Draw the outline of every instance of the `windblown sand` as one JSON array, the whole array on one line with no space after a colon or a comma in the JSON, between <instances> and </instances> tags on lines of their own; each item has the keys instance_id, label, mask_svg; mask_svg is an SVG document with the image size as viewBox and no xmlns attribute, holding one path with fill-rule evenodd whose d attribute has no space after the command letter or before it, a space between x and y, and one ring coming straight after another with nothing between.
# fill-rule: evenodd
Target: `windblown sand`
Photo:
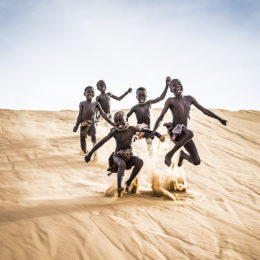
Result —
<instances>
[{"instance_id":1,"label":"windblown sand","mask_svg":"<svg viewBox=\"0 0 260 260\"><path fill-rule=\"evenodd\" d=\"M72 132L78 112L72 111L49 112L45 111L22 111L0 110L0 259L129 259L260 259L260 154L259 150L260 132L260 111L245 111L233 112L222 110L213 110L220 116L228 120L228 126L224 127L217 121L204 115L200 111L192 110L190 126L194 133L194 139L202 161L199 166L194 166L185 161L182 169L167 167L163 163L165 153L174 145L168 140L159 144L158 139L153 141L154 158L150 161L145 141L139 140L133 144L134 153L144 159L144 166L138 177L138 190L136 194L124 194L121 199L115 196L116 175L107 176L108 158L115 146L113 138L99 149L98 158L86 164L79 145L79 133ZM177 172L187 178L187 192L171 192L174 201L162 192L162 187L167 188L167 182ZM109 127L102 121L97 128L98 141L108 133ZM153 110L153 124L161 110ZM163 122L171 121L168 113ZM124 182L128 178L130 171L126 171ZM165 134L167 130L160 126L161 133ZM132 115L131 124L136 123ZM92 146L89 139L88 150Z\"/></svg>"}]
</instances>

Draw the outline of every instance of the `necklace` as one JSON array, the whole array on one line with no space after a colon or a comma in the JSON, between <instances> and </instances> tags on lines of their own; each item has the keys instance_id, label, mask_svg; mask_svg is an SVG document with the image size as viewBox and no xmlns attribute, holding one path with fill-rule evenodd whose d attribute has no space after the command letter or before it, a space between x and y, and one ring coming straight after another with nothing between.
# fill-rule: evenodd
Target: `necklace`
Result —
<instances>
[{"instance_id":1,"label":"necklace","mask_svg":"<svg viewBox=\"0 0 260 260\"><path fill-rule=\"evenodd\" d=\"M124 131L128 129L129 128L129 124L127 122L124 127L125 128L120 129L116 127L117 131Z\"/></svg>"}]
</instances>

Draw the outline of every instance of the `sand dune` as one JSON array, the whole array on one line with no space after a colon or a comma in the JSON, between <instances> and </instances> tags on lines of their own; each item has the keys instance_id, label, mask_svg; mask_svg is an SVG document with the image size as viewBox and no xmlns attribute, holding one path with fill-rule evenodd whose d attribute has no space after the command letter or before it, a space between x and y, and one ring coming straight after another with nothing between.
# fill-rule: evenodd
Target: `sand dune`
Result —
<instances>
[{"instance_id":1,"label":"sand dune","mask_svg":"<svg viewBox=\"0 0 260 260\"><path fill-rule=\"evenodd\" d=\"M153 146L155 155L152 161L149 159L145 141L141 140L134 143L134 152L145 160L144 166L138 177L138 192L134 194L125 194L121 199L114 196L116 180L115 174L107 176L107 160L114 147L114 141L110 140L99 150L98 158L87 165L80 153L79 134L71 132L78 113L74 111L49 112L45 111L22 111L0 110L0 206L0 259L161 259L260 259L260 154L259 150L260 130L260 111L242 111L234 112L222 110L213 110L219 115L228 120L228 126L224 127L217 121L207 117L197 110L192 111L190 127L194 132L194 136L202 161L201 165L195 167L185 161L182 169L166 167L163 163L164 154L172 145L169 140L160 144L155 139ZM171 192L172 200L163 193L162 188L167 189L167 183L174 175L183 174L187 181L187 192ZM105 123L100 123L98 127L98 140L107 134L109 129ZM153 124L161 110L153 110ZM152 191L152 182L157 188L158 193ZM165 128L159 127L161 133L166 133ZM168 113L164 121L171 121ZM135 125L135 119L131 118L131 123ZM87 148L91 148L90 141Z\"/></svg>"}]
</instances>

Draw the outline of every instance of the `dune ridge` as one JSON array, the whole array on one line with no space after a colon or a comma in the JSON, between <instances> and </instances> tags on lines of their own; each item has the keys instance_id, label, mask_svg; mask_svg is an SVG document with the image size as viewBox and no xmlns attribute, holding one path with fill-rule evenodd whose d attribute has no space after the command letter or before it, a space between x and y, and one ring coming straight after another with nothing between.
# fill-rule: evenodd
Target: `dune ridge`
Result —
<instances>
[{"instance_id":1,"label":"dune ridge","mask_svg":"<svg viewBox=\"0 0 260 260\"><path fill-rule=\"evenodd\" d=\"M114 148L114 141L110 140L98 152L98 157L87 165L80 153L79 134L71 132L77 117L77 111L18 111L1 109L0 114L0 233L0 259L180 259L260 259L260 253L260 193L260 164L259 160L260 118L260 111L240 111L212 110L219 115L228 120L228 126L224 127L214 119L207 117L197 110L192 110L190 126L194 133L194 137L202 162L197 168L185 161L182 169L187 187L187 192L174 191L167 197L154 195L165 195L162 189L171 190L173 173L171 169L162 164L165 153L172 145L168 139L159 145L156 139L153 144L155 155L151 164L144 139L133 144L134 153L144 159L144 166L138 177L138 191L133 194L126 194L121 198L117 198L113 192L116 182L116 175L107 176L107 160ZM110 128L102 121L97 128L98 141L105 136ZM153 124L161 111L155 108L152 113ZM158 130L165 135L166 130L161 126ZM170 116L168 112L164 121L170 121ZM130 124L137 124L132 116ZM92 144L88 141L88 150ZM127 170L125 178L130 174ZM172 195L174 200L168 199Z\"/></svg>"}]
</instances>

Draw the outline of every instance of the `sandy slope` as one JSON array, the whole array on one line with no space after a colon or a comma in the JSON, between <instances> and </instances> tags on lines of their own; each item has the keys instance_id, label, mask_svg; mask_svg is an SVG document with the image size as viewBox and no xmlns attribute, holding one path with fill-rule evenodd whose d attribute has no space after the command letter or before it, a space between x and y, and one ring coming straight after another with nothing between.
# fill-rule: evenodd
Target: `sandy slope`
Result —
<instances>
[{"instance_id":1,"label":"sandy slope","mask_svg":"<svg viewBox=\"0 0 260 260\"><path fill-rule=\"evenodd\" d=\"M145 160L145 165L139 176L139 193L118 198L105 196L105 192L110 186L115 184L115 175L106 176L107 159L114 147L114 140L110 141L100 149L98 159L87 166L79 152L79 135L72 132L77 113L73 111L47 112L43 111L20 111L0 110L0 206L0 259L222 259L260 259L260 169L259 154L260 126L260 111L245 111L233 112L221 110L214 111L228 120L228 127L224 127L215 120L207 117L198 111L192 111L190 126L195 135L194 139L197 145L202 161L201 165L196 167L185 162L183 167L188 183L187 193L176 193L176 202L162 197L154 197L151 191L151 165L154 165L154 172L159 175L162 183L166 176L172 174L171 170L163 165L163 156L172 144L168 140L163 145L154 140L154 148L155 156L152 164L149 160L145 142L141 140L134 144L134 152ZM107 134L108 128L102 123L98 128L98 139ZM153 110L153 123L159 114L159 110ZM161 126L160 131L166 133ZM166 122L171 118L167 115Z\"/></svg>"}]
</instances>

